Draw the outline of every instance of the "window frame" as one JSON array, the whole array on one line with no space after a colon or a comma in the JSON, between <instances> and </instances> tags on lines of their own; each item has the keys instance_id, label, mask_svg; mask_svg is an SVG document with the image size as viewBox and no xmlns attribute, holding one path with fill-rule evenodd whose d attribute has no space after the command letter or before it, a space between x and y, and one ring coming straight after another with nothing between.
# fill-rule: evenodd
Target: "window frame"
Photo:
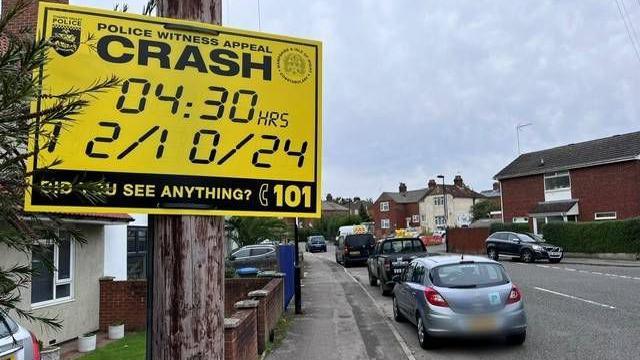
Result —
<instances>
[{"instance_id":1,"label":"window frame","mask_svg":"<svg viewBox=\"0 0 640 360\"><path fill-rule=\"evenodd\" d=\"M69 279L59 279L58 275L59 259L59 245L54 243L53 264L55 269L51 274L53 277L53 282L51 291L52 299L34 303L30 303L31 309L37 309L45 307L69 302L75 300L74 272L75 270L75 239L69 235ZM64 297L56 297L57 287L61 285L69 285L69 295ZM40 244L48 245L52 240L48 240L42 239L37 241ZM29 291L33 292L33 287L31 287ZM33 252L32 254L32 262L33 260Z\"/></svg>"},{"instance_id":2,"label":"window frame","mask_svg":"<svg viewBox=\"0 0 640 360\"><path fill-rule=\"evenodd\" d=\"M571 188L571 183L572 185L570 173L567 169L567 171L558 171L550 173L545 173L543 177L544 189L545 192L553 192L570 190ZM568 187L566 187L550 189L547 188L547 179L552 179L556 178L565 177L565 176L569 178L569 183Z\"/></svg>"},{"instance_id":3,"label":"window frame","mask_svg":"<svg viewBox=\"0 0 640 360\"><path fill-rule=\"evenodd\" d=\"M388 219L384 218L386 219L381 219L380 225L381 227L381 229L389 229L390 227L390 219ZM386 223L386 227L385 225Z\"/></svg>"},{"instance_id":4,"label":"window frame","mask_svg":"<svg viewBox=\"0 0 640 360\"><path fill-rule=\"evenodd\" d=\"M444 206L444 195L437 195L439 196L434 196L434 206Z\"/></svg>"},{"instance_id":5,"label":"window frame","mask_svg":"<svg viewBox=\"0 0 640 360\"><path fill-rule=\"evenodd\" d=\"M603 211L601 212L595 212L594 215L594 221L616 220L617 220L617 211ZM603 215L601 214L614 214L611 216L600 216L598 215Z\"/></svg>"},{"instance_id":6,"label":"window frame","mask_svg":"<svg viewBox=\"0 0 640 360\"><path fill-rule=\"evenodd\" d=\"M132 280L136 280L146 279L149 264L147 262L147 255L149 244L149 230L148 226L127 225L127 279ZM129 271L130 260L142 261L142 274L133 273ZM134 247L133 251L129 251L130 232L134 232ZM144 246L144 251L139 248L142 239L140 237L140 231L145 231Z\"/></svg>"},{"instance_id":7,"label":"window frame","mask_svg":"<svg viewBox=\"0 0 640 360\"><path fill-rule=\"evenodd\" d=\"M444 216L434 216L434 222L436 226L441 226L446 225L446 221ZM440 222L437 220L439 219L443 220Z\"/></svg>"},{"instance_id":8,"label":"window frame","mask_svg":"<svg viewBox=\"0 0 640 360\"><path fill-rule=\"evenodd\" d=\"M380 202L380 211L383 212L388 212L390 208L389 205L389 201L382 201L384 202Z\"/></svg>"},{"instance_id":9,"label":"window frame","mask_svg":"<svg viewBox=\"0 0 640 360\"><path fill-rule=\"evenodd\" d=\"M411 222L414 223L419 223L420 221L420 216L419 214L416 214L412 215L412 217Z\"/></svg>"}]
</instances>

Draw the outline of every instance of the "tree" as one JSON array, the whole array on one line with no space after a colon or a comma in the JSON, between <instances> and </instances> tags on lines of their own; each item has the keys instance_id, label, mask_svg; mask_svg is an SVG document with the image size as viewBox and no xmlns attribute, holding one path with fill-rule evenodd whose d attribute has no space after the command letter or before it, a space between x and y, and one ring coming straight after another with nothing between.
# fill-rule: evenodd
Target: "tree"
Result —
<instances>
[{"instance_id":1,"label":"tree","mask_svg":"<svg viewBox=\"0 0 640 360\"><path fill-rule=\"evenodd\" d=\"M482 200L474 204L471 208L472 216L474 221L480 219L489 218L490 212L500 210L500 206L491 200L487 199L488 200Z\"/></svg>"},{"instance_id":2,"label":"tree","mask_svg":"<svg viewBox=\"0 0 640 360\"><path fill-rule=\"evenodd\" d=\"M18 307L22 299L21 291L29 285L32 277L40 271L54 271L54 264L46 260L47 248L40 245L39 240L46 239L56 245L69 235L77 241L84 242L84 237L72 224L62 221L58 215L25 213L22 208L25 191L42 191L38 184L31 185L29 179L33 174L27 170L26 163L40 151L45 149L56 140L56 133L67 130L95 94L116 86L121 82L114 77L96 81L85 88L68 89L65 93L52 93L40 88L39 78L30 75L36 70L46 65L48 60L47 54L61 39L35 39L30 29L25 28L16 32L10 32L7 27L10 21L27 9L28 1L19 1L11 8L3 10L4 14L0 20L0 35L7 49L0 53L0 248L20 252L30 258L34 256L44 260L44 268L32 269L31 264L17 264L7 267L0 267L0 312L12 311L20 317L53 328L61 328L61 322L56 318L39 316L28 310ZM104 184L100 182L79 182L63 188L47 187L47 195L55 197L59 190L68 190L95 203L104 199ZM38 169L53 168L62 163L60 159L47 164L38 163ZM28 148L28 138L33 138L39 133L37 148ZM29 109L29 103L38 98L42 104L39 110ZM91 46L84 42L82 46Z\"/></svg>"},{"instance_id":3,"label":"tree","mask_svg":"<svg viewBox=\"0 0 640 360\"><path fill-rule=\"evenodd\" d=\"M360 205L358 212L359 215L363 223L364 222L368 222L372 221L372 220L363 202L361 202Z\"/></svg>"},{"instance_id":4,"label":"tree","mask_svg":"<svg viewBox=\"0 0 640 360\"><path fill-rule=\"evenodd\" d=\"M231 238L240 246L252 245L266 239L275 240L280 240L287 232L287 227L285 222L277 218L261 217L233 217L228 220L228 224L232 226Z\"/></svg>"}]
</instances>

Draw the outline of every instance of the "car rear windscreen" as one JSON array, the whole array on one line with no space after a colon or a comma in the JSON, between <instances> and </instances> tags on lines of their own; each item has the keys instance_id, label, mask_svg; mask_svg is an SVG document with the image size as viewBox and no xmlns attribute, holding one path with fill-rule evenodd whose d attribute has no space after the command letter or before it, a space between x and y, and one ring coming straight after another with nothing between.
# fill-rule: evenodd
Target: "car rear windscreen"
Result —
<instances>
[{"instance_id":1,"label":"car rear windscreen","mask_svg":"<svg viewBox=\"0 0 640 360\"><path fill-rule=\"evenodd\" d=\"M385 241L383 245L382 252L383 254L402 253L413 253L420 252L424 251L424 247L422 243L419 239L400 239L396 240Z\"/></svg>"},{"instance_id":2,"label":"car rear windscreen","mask_svg":"<svg viewBox=\"0 0 640 360\"><path fill-rule=\"evenodd\" d=\"M433 268L430 273L431 279L435 286L453 288L465 288L484 287L500 285L509 283L509 279L501 265L490 263L464 263L445 265Z\"/></svg>"},{"instance_id":3,"label":"car rear windscreen","mask_svg":"<svg viewBox=\"0 0 640 360\"><path fill-rule=\"evenodd\" d=\"M350 247L352 247L373 246L375 243L374 237L370 234L356 234L352 235L347 235L345 241L346 244Z\"/></svg>"},{"instance_id":4,"label":"car rear windscreen","mask_svg":"<svg viewBox=\"0 0 640 360\"><path fill-rule=\"evenodd\" d=\"M309 238L309 242L314 243L324 243L325 241L324 237L322 236L310 236Z\"/></svg>"}]
</instances>

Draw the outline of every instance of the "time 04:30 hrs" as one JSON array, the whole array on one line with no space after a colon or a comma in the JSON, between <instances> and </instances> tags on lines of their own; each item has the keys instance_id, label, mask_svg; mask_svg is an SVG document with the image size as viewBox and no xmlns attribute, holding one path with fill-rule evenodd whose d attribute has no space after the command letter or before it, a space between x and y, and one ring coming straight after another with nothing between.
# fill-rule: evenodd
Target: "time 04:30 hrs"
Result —
<instances>
[{"instance_id":1,"label":"time 04:30 hrs","mask_svg":"<svg viewBox=\"0 0 640 360\"><path fill-rule=\"evenodd\" d=\"M219 130L212 130L210 126L197 130L193 135L190 148L185 151L186 158L193 164L212 164L223 165L245 147L254 149L250 156L252 165L259 168L272 168L268 156L289 156L299 169L303 167L308 144L307 140L295 145L291 139L282 139L276 135L265 134L259 135L249 133L237 141L234 147L226 150L218 148L222 134ZM259 112L257 120L255 111L259 95L253 90L239 90L234 93L229 105L229 92L225 87L209 86L208 89L217 99L205 99L204 104L212 110L208 113L200 114L199 119L208 122L222 121L226 118L232 122L241 124L255 121L260 125L275 126L284 128L288 126L288 113L271 111ZM136 141L126 144L118 142L121 132L125 130L120 122L111 120L98 122L97 136L86 142L85 155L91 158L106 159L124 159L142 146L155 146L155 159L161 159L164 155L167 140L170 136L169 129L164 129L157 125L152 126L141 133ZM147 79L131 78L123 82L115 108L122 114L139 114L144 112L152 85ZM173 94L167 95L164 84L160 83L155 86L155 98L160 101L168 102L171 114L176 116L181 106L181 100L184 90L184 86L178 86ZM55 151L62 124L57 124L52 131L53 139L48 145L47 149L50 153ZM192 114L184 112L183 118L188 120ZM242 103L246 104L244 114L240 108ZM183 105L190 108L193 103L187 102Z\"/></svg>"}]
</instances>

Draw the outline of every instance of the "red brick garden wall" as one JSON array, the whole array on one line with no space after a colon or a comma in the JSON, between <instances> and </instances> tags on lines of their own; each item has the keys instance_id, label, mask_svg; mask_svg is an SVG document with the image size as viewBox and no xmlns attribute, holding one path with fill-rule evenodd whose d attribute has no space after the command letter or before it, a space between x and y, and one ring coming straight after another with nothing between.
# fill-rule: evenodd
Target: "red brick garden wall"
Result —
<instances>
[{"instance_id":1,"label":"red brick garden wall","mask_svg":"<svg viewBox=\"0 0 640 360\"><path fill-rule=\"evenodd\" d=\"M144 330L146 327L146 306L147 288L145 280L125 281L113 281L112 278L105 278L100 280L100 295L99 326L101 331L106 331L109 325L119 322L124 322L126 330Z\"/></svg>"},{"instance_id":2,"label":"red brick garden wall","mask_svg":"<svg viewBox=\"0 0 640 360\"><path fill-rule=\"evenodd\" d=\"M234 304L239 301L247 299L247 294L251 291L261 289L272 279L269 278L236 278L232 279L225 279L225 299L224 303L225 307L225 317L229 317L234 311Z\"/></svg>"},{"instance_id":3,"label":"red brick garden wall","mask_svg":"<svg viewBox=\"0 0 640 360\"><path fill-rule=\"evenodd\" d=\"M257 334L256 331L257 312L255 308L253 309L245 309L236 311L232 317L240 321L237 327L231 328L225 328L224 345L224 360L253 360L258 358Z\"/></svg>"}]
</instances>

